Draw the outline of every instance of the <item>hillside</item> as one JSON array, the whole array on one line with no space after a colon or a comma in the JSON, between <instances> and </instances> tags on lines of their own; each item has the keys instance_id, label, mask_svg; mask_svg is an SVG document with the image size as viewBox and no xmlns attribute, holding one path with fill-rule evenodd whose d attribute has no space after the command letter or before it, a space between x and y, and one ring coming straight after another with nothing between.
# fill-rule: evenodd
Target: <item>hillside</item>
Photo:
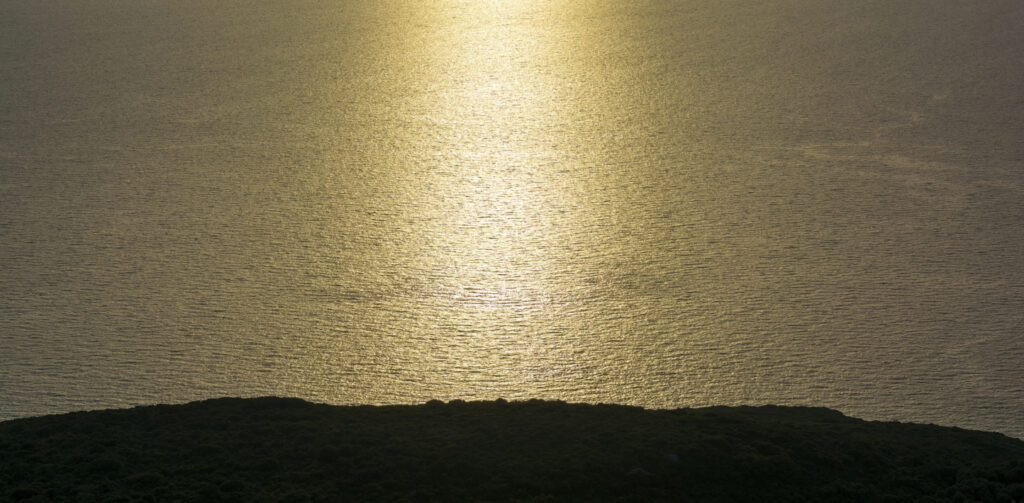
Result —
<instances>
[{"instance_id":1,"label":"hillside","mask_svg":"<svg viewBox=\"0 0 1024 503\"><path fill-rule=\"evenodd\" d=\"M0 423L0 500L19 501L623 501L1024 501L1024 442L998 434L926 425L862 421L828 409L768 406L657 410L611 405L577 405L558 402L434 402L413 406L330 406L283 398L225 398L179 405L162 405L21 419Z\"/></svg>"}]
</instances>

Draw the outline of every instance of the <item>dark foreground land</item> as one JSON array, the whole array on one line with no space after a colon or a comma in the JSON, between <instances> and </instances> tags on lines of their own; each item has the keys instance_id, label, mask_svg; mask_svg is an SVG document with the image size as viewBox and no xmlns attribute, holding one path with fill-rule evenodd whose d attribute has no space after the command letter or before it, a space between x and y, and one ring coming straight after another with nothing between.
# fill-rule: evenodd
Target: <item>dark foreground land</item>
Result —
<instances>
[{"instance_id":1,"label":"dark foreground land","mask_svg":"<svg viewBox=\"0 0 1024 503\"><path fill-rule=\"evenodd\" d=\"M998 434L913 424L866 422L823 408L723 407L661 411L610 405L574 405L557 402L433 402L420 406L346 407L311 404L294 398L225 399L179 405L78 413L0 422L0 500L55 501L434 501L1024 501L1024 442Z\"/></svg>"}]
</instances>

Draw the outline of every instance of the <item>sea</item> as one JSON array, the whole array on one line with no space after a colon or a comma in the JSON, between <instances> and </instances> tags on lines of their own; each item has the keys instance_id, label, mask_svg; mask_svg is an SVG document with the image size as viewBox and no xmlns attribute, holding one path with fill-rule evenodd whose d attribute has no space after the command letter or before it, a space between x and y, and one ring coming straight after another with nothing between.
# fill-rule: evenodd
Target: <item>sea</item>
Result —
<instances>
[{"instance_id":1,"label":"sea","mask_svg":"<svg viewBox=\"0 0 1024 503\"><path fill-rule=\"evenodd\" d=\"M231 396L291 396L332 404L408 404L439 400L541 399L665 408L770 404L830 407L867 420L931 423L1024 436L1024 2L1017 0L217 0L0 0L0 419Z\"/></svg>"}]
</instances>

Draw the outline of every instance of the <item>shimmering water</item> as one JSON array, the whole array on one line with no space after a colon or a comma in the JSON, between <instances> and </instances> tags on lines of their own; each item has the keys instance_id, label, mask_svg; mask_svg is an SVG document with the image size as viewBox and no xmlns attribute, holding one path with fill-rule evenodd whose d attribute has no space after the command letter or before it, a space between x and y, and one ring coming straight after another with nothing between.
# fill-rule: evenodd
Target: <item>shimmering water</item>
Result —
<instances>
[{"instance_id":1,"label":"shimmering water","mask_svg":"<svg viewBox=\"0 0 1024 503\"><path fill-rule=\"evenodd\" d=\"M544 398L666 407L764 403L823 405L863 418L931 422L1024 435L1024 29L1024 4L1016 0L944 1L920 0L610 1L100 0L1 0L0 22L0 419L73 410L183 401L222 395L290 395L334 403L411 403L440 399Z\"/></svg>"}]
</instances>

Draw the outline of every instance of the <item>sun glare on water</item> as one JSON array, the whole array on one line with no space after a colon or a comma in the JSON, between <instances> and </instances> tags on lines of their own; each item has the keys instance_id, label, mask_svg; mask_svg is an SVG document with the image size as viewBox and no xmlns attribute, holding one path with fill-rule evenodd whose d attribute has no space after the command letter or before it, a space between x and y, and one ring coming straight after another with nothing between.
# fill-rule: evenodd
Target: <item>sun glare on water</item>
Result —
<instances>
[{"instance_id":1,"label":"sun glare on water","mask_svg":"<svg viewBox=\"0 0 1024 503\"><path fill-rule=\"evenodd\" d=\"M458 7L437 46L431 48L444 63L422 109L429 126L432 148L431 193L422 196L442 199L441 209L430 220L434 241L431 255L419 258L444 270L449 283L438 287L437 293L469 311L482 310L517 315L538 307L547 293L542 281L551 250L540 249L539 235L550 232L550 205L563 203L546 167L559 160L552 146L550 122L558 116L551 94L552 83L547 81L538 66L544 60L545 38L535 19L527 19L531 10L530 2L488 2Z\"/></svg>"},{"instance_id":2,"label":"sun glare on water","mask_svg":"<svg viewBox=\"0 0 1024 503\"><path fill-rule=\"evenodd\" d=\"M396 373L437 376L423 380L440 384L429 396L454 397L518 394L527 397L538 393L529 380L544 381L557 372L550 363L570 360L559 356L565 349L544 346L553 339L533 336L534 327L555 327L559 301L564 305L568 248L556 245L571 229L572 180L565 175L572 160L561 147L572 133L565 115L573 112L559 96L561 86L551 71L551 52L558 40L557 25L549 22L550 10L539 10L533 2L495 2L430 5L414 15L430 28L426 36L409 44L422 81L416 83L403 111L411 125L404 130L402 170L410 172L401 206L406 213L396 231L411 238L400 243L401 260L394 266L419 283L404 299L417 311L436 313L429 320L413 316L382 321L393 334L408 339L404 353L386 355ZM449 388L444 376L454 373L477 375L476 390L463 384Z\"/></svg>"}]
</instances>

